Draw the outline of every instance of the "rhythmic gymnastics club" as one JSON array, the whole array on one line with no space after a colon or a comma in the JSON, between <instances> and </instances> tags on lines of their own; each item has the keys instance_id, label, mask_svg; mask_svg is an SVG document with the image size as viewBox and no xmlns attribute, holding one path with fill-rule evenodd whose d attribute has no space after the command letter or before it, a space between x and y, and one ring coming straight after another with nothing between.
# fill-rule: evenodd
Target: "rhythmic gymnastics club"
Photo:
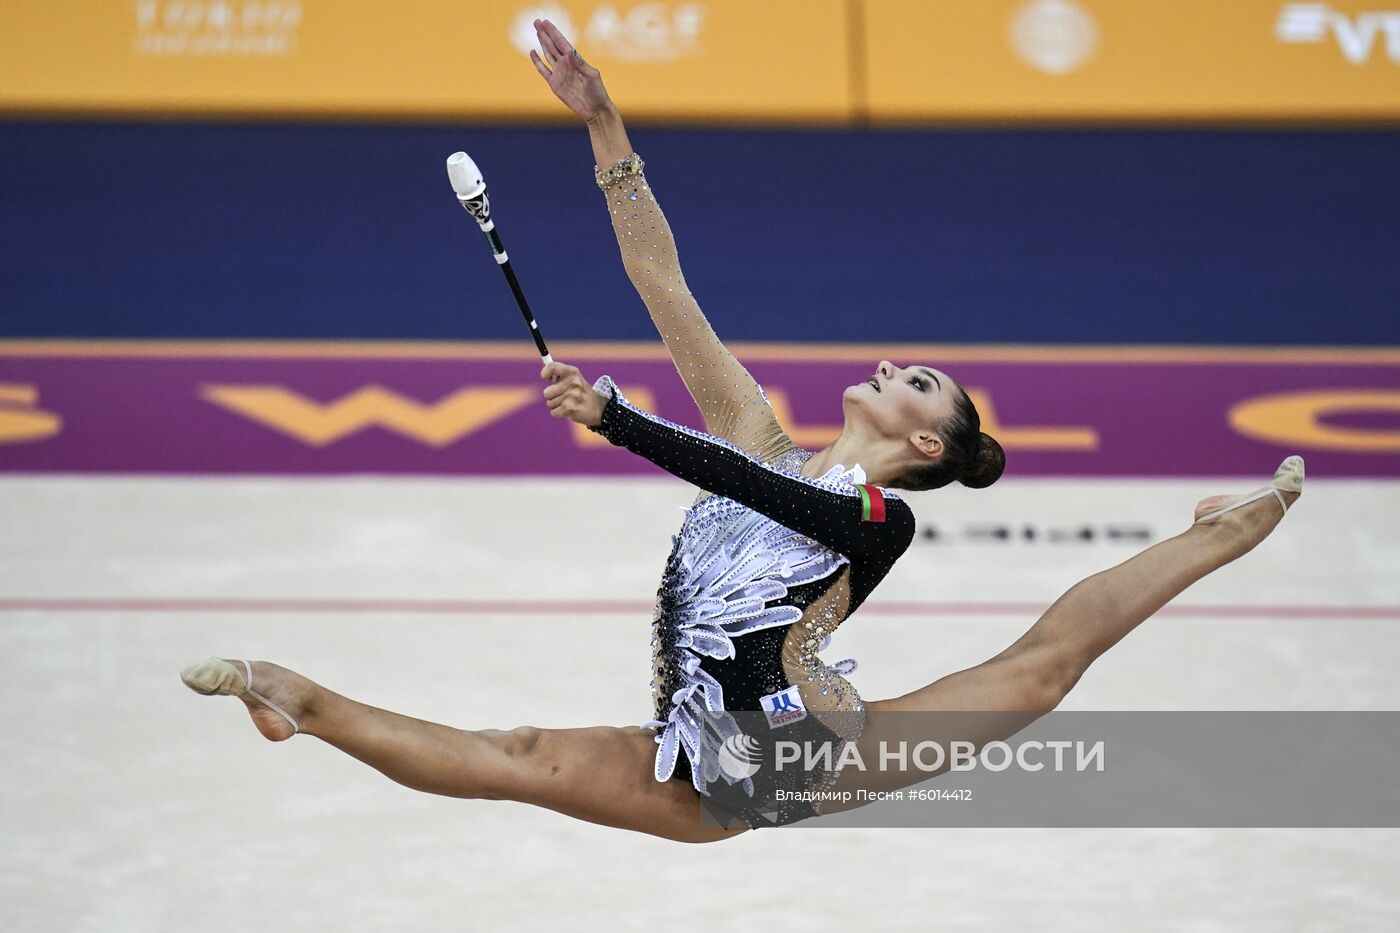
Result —
<instances>
[{"instance_id":1,"label":"rhythmic gymnastics club","mask_svg":"<svg viewBox=\"0 0 1400 933\"><path fill-rule=\"evenodd\" d=\"M459 151L448 157L446 164L449 179L461 205L475 220L486 238L495 259L503 272L544 363L549 364L553 361L510 263L509 259L492 219L485 183L479 170L473 161L465 152Z\"/></svg>"}]
</instances>

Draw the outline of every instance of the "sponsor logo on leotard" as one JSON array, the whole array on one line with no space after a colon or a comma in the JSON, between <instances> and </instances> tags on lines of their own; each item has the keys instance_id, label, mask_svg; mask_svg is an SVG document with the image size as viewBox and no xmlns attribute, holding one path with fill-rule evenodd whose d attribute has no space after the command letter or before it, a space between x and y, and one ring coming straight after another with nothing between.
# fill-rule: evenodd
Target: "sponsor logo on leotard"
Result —
<instances>
[{"instance_id":1,"label":"sponsor logo on leotard","mask_svg":"<svg viewBox=\"0 0 1400 933\"><path fill-rule=\"evenodd\" d=\"M792 685L784 690L761 697L760 703L771 728L777 728L801 721L807 717L807 713L798 686Z\"/></svg>"}]
</instances>

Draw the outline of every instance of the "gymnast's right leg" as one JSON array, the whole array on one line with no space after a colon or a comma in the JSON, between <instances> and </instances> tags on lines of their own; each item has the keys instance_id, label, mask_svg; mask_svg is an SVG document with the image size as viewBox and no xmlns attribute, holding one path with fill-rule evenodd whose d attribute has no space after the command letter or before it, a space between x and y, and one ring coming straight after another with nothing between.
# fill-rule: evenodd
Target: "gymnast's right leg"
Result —
<instances>
[{"instance_id":1,"label":"gymnast's right leg","mask_svg":"<svg viewBox=\"0 0 1400 933\"><path fill-rule=\"evenodd\" d=\"M295 735L294 727L272 707L279 707L295 721L300 732L318 737L411 789L445 796L522 802L537 805L586 821L684 842L711 842L737 835L744 827L725 829L703 823L700 797L688 783L680 781L657 782L652 774L656 747L652 733L637 727L596 727L569 729L464 730L413 718L362 704L329 690L299 674L269 662L251 661L251 675L257 696L249 696L240 661L231 665L213 660L186 669L185 683L201 693L225 692L241 696L259 732L275 742ZM213 678L223 676L222 688L216 690Z\"/></svg>"}]
</instances>

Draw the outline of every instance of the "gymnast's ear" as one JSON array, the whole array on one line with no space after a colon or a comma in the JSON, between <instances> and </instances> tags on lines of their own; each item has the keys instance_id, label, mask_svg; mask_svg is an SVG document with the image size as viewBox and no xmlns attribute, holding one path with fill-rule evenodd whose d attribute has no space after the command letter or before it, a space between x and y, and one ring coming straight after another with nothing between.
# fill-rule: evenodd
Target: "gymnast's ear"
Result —
<instances>
[{"instance_id":1,"label":"gymnast's ear","mask_svg":"<svg viewBox=\"0 0 1400 933\"><path fill-rule=\"evenodd\" d=\"M939 459L943 455L944 449L944 443L937 433L929 429L922 429L911 434L910 439L911 444L922 456L927 457L930 461Z\"/></svg>"}]
</instances>

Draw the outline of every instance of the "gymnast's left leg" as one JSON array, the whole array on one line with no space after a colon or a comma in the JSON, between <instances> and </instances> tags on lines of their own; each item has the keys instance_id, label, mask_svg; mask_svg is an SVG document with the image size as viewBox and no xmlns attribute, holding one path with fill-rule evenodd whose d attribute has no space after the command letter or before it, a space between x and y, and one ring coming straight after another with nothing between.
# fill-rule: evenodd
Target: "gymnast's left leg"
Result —
<instances>
[{"instance_id":1,"label":"gymnast's left leg","mask_svg":"<svg viewBox=\"0 0 1400 933\"><path fill-rule=\"evenodd\" d=\"M747 827L724 829L703 823L700 796L684 781L657 782L652 774L656 747L652 733L637 727L596 727L569 729L542 729L526 726L508 730L465 730L417 719L362 704L327 689L297 673L268 662L250 661L251 690L242 663L211 659L186 669L182 679L197 692L239 695L260 732L272 741L283 741L299 731L320 738L411 789L447 796L529 803L587 821L684 842L709 842L734 836Z\"/></svg>"},{"instance_id":2,"label":"gymnast's left leg","mask_svg":"<svg viewBox=\"0 0 1400 933\"><path fill-rule=\"evenodd\" d=\"M962 740L978 746L1010 737L1047 712L1056 708L1092 663L1190 585L1248 553L1268 536L1283 518L1282 504L1291 504L1301 491L1302 464L1289 458L1268 488L1278 488L1280 499L1268 494L1258 498L1219 496L1200 501L1194 512L1198 522L1228 510L1207 523L1194 523L1183 533L1157 544L1121 564L1082 580L1058 599L1024 635L1004 651L979 666L951 674L901 697L867 703L868 725L859 742L861 755L875 761L882 743ZM843 772L836 788L892 789L927 779L935 772L864 774ZM940 734L913 734L910 729L937 729ZM912 716L908 713L953 713L948 716Z\"/></svg>"}]
</instances>

